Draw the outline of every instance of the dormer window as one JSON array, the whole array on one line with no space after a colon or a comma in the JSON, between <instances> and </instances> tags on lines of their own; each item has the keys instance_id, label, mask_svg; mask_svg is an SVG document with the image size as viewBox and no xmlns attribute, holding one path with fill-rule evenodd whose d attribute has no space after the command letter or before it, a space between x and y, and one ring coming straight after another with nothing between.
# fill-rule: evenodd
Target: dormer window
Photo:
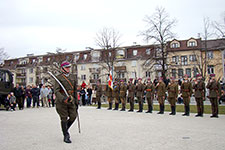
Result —
<instances>
[{"instance_id":1,"label":"dormer window","mask_svg":"<svg viewBox=\"0 0 225 150\"><path fill-rule=\"evenodd\" d=\"M170 48L179 48L180 47L180 43L177 41L173 41L172 43L171 41Z\"/></svg>"},{"instance_id":2,"label":"dormer window","mask_svg":"<svg viewBox=\"0 0 225 150\"><path fill-rule=\"evenodd\" d=\"M187 47L193 47L197 46L197 41L193 39L191 41L190 39L187 43Z\"/></svg>"},{"instance_id":3,"label":"dormer window","mask_svg":"<svg viewBox=\"0 0 225 150\"><path fill-rule=\"evenodd\" d=\"M117 54L116 58L119 59L124 59L125 58L125 54L124 50L120 49L122 50L117 50Z\"/></svg>"},{"instance_id":4,"label":"dormer window","mask_svg":"<svg viewBox=\"0 0 225 150\"><path fill-rule=\"evenodd\" d=\"M78 61L79 57L79 53L75 54L74 58L75 56L75 61Z\"/></svg>"},{"instance_id":5,"label":"dormer window","mask_svg":"<svg viewBox=\"0 0 225 150\"><path fill-rule=\"evenodd\" d=\"M87 58L87 54L84 54L83 56L83 60L86 60Z\"/></svg>"},{"instance_id":6,"label":"dormer window","mask_svg":"<svg viewBox=\"0 0 225 150\"><path fill-rule=\"evenodd\" d=\"M150 55L151 51L149 48L147 49L146 50L146 54L149 55Z\"/></svg>"},{"instance_id":7,"label":"dormer window","mask_svg":"<svg viewBox=\"0 0 225 150\"><path fill-rule=\"evenodd\" d=\"M133 56L136 56L137 54L137 50L133 50Z\"/></svg>"}]
</instances>

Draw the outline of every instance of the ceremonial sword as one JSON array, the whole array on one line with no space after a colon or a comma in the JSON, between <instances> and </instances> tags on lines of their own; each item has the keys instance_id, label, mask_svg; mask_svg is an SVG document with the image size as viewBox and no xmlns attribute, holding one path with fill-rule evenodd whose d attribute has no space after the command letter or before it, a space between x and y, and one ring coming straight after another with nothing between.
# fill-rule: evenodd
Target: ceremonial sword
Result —
<instances>
[{"instance_id":1,"label":"ceremonial sword","mask_svg":"<svg viewBox=\"0 0 225 150\"><path fill-rule=\"evenodd\" d=\"M57 78L57 77L50 72L48 70L48 72L57 82L61 87L65 93L68 98L69 96L69 95L65 88L62 84ZM80 125L80 121L78 112L78 108L77 111L77 115L78 125L79 133L81 133ZM78 107L78 106L77 105L77 107Z\"/></svg>"}]
</instances>

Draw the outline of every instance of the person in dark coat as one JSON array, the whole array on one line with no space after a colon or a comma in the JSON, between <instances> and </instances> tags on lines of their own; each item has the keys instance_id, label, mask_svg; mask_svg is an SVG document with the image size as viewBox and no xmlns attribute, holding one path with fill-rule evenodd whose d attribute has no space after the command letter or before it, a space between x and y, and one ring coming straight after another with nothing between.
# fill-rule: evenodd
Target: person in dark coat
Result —
<instances>
[{"instance_id":1,"label":"person in dark coat","mask_svg":"<svg viewBox=\"0 0 225 150\"><path fill-rule=\"evenodd\" d=\"M20 111L21 110L23 109L23 99L22 95L23 97L23 92L20 86L18 85L20 84L16 84L16 86L13 91L16 98L16 101L18 105Z\"/></svg>"},{"instance_id":2,"label":"person in dark coat","mask_svg":"<svg viewBox=\"0 0 225 150\"><path fill-rule=\"evenodd\" d=\"M31 92L33 100L33 109L37 103L37 109L40 105L39 106L39 101L40 89L36 87L38 86L34 85L33 84L33 89L32 87Z\"/></svg>"}]
</instances>

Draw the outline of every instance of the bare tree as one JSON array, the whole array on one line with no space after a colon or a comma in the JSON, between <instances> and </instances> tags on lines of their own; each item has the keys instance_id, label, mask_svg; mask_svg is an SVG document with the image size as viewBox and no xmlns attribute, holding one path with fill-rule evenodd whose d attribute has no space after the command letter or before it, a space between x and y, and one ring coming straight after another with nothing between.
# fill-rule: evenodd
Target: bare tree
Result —
<instances>
[{"instance_id":1,"label":"bare tree","mask_svg":"<svg viewBox=\"0 0 225 150\"><path fill-rule=\"evenodd\" d=\"M161 8L158 7L153 15L150 16L146 15L144 19L144 23L145 21L147 25L147 29L141 32L140 35L144 37L144 40L148 42L151 40L153 40L156 44L160 45L158 46L160 47L155 49L155 54L157 55L150 55L155 57L151 57L148 59L155 59L157 63L156 64L160 66L161 66L162 74L162 75L165 79L167 68L167 62L166 64L167 57L166 44L167 42L175 37L175 34L171 31L172 29L175 25L177 21L175 20L177 19L170 19L168 14L165 9L161 7Z\"/></svg>"},{"instance_id":2,"label":"bare tree","mask_svg":"<svg viewBox=\"0 0 225 150\"><path fill-rule=\"evenodd\" d=\"M216 31L216 35L220 38L223 37L221 38L225 38L225 12L223 12L221 21L220 22L216 21L215 20L212 24Z\"/></svg>"},{"instance_id":3,"label":"bare tree","mask_svg":"<svg viewBox=\"0 0 225 150\"><path fill-rule=\"evenodd\" d=\"M0 64L3 63L4 60L9 58L8 54L5 52L4 48L0 48Z\"/></svg>"},{"instance_id":4,"label":"bare tree","mask_svg":"<svg viewBox=\"0 0 225 150\"><path fill-rule=\"evenodd\" d=\"M116 58L116 54L115 50L120 46L119 40L120 42L121 35L118 31L113 28L107 28L105 27L96 34L96 38L95 39L96 45L103 49L102 56L100 61L104 62L100 64L103 70L104 68L108 73L113 69Z\"/></svg>"}]
</instances>

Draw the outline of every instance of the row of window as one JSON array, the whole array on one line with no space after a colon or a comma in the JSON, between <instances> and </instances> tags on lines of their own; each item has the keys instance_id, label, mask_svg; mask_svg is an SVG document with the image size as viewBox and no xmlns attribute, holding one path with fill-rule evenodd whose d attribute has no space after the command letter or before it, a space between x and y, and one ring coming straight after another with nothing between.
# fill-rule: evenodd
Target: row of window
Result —
<instances>
[{"instance_id":1,"label":"row of window","mask_svg":"<svg viewBox=\"0 0 225 150\"><path fill-rule=\"evenodd\" d=\"M193 47L197 46L197 41L188 41L187 43L187 47ZM180 47L180 43L178 42L173 42L175 43L171 43L170 48L179 48Z\"/></svg>"},{"instance_id":2,"label":"row of window","mask_svg":"<svg viewBox=\"0 0 225 150\"><path fill-rule=\"evenodd\" d=\"M181 61L181 65L188 65L188 56L186 55L182 56L180 56ZM172 62L178 65L179 65L179 56L173 56L172 58ZM194 62L197 61L197 56L195 55L189 55L189 60L190 62ZM207 51L207 58L209 59L213 59L213 51L209 51L208 53Z\"/></svg>"}]
</instances>

